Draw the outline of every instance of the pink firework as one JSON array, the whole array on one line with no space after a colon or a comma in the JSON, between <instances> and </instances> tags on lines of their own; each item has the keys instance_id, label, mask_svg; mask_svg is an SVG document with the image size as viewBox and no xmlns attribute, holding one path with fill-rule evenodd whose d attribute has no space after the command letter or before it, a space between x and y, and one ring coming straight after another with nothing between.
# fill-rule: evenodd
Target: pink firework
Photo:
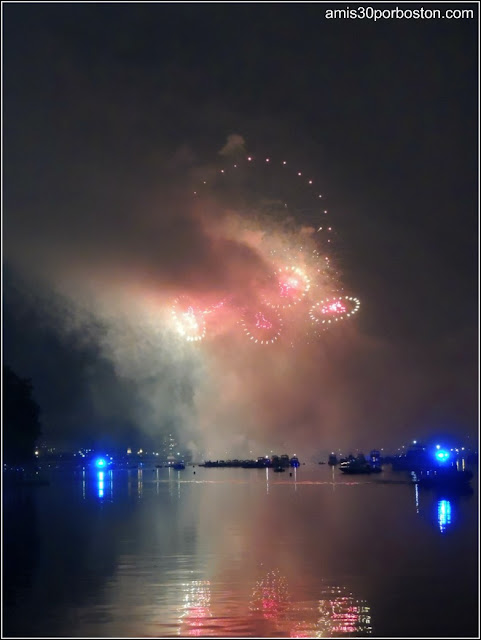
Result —
<instances>
[{"instance_id":1,"label":"pink firework","mask_svg":"<svg viewBox=\"0 0 481 640\"><path fill-rule=\"evenodd\" d=\"M243 315L241 321L241 325L246 336L255 343L263 345L272 344L279 339L283 324L280 316L274 309L266 307L255 311L246 310Z\"/></svg>"},{"instance_id":2,"label":"pink firework","mask_svg":"<svg viewBox=\"0 0 481 640\"><path fill-rule=\"evenodd\" d=\"M324 325L324 328L331 324L348 318L355 314L359 310L360 304L359 299L349 296L343 296L330 299L327 298L316 303L310 309L309 315L313 324L319 324Z\"/></svg>"},{"instance_id":3,"label":"pink firework","mask_svg":"<svg viewBox=\"0 0 481 640\"><path fill-rule=\"evenodd\" d=\"M328 313L339 314L346 313L346 306L339 300L332 303L322 306L321 311L322 314L330 314Z\"/></svg>"},{"instance_id":4,"label":"pink firework","mask_svg":"<svg viewBox=\"0 0 481 640\"><path fill-rule=\"evenodd\" d=\"M289 297L292 295L296 296L296 291L299 290L300 285L299 280L293 277L290 277L285 280L279 282L280 293L282 297Z\"/></svg>"},{"instance_id":5,"label":"pink firework","mask_svg":"<svg viewBox=\"0 0 481 640\"><path fill-rule=\"evenodd\" d=\"M266 295L266 303L270 306L276 308L284 308L292 306L301 301L306 295L310 288L310 279L303 270L296 266L287 266L279 269L276 273L278 280L278 294Z\"/></svg>"},{"instance_id":6,"label":"pink firework","mask_svg":"<svg viewBox=\"0 0 481 640\"><path fill-rule=\"evenodd\" d=\"M271 329L273 325L272 324L264 315L262 312L258 312L255 314L256 320L256 327L260 329Z\"/></svg>"}]
</instances>

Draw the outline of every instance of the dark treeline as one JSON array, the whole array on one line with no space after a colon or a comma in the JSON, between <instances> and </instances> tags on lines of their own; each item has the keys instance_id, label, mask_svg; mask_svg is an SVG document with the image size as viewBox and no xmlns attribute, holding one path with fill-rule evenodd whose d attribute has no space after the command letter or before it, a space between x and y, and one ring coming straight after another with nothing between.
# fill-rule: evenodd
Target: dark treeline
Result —
<instances>
[{"instance_id":1,"label":"dark treeline","mask_svg":"<svg viewBox=\"0 0 481 640\"><path fill-rule=\"evenodd\" d=\"M3 365L3 455L4 463L11 465L23 464L33 461L36 440L41 436L40 409L33 397L33 386L31 380L20 378L9 366Z\"/></svg>"}]
</instances>

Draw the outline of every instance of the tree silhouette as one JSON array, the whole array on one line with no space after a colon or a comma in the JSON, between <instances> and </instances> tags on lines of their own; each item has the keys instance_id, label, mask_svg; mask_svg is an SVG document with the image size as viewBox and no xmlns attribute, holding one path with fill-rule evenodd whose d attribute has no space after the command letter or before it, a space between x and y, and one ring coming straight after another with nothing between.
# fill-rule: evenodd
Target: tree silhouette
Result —
<instances>
[{"instance_id":1,"label":"tree silhouette","mask_svg":"<svg viewBox=\"0 0 481 640\"><path fill-rule=\"evenodd\" d=\"M35 442L41 434L41 429L39 417L40 413L39 406L33 398L33 386L31 380L23 379L16 375L10 367L4 365L3 370L3 451L4 463L12 465L33 462Z\"/></svg>"}]
</instances>

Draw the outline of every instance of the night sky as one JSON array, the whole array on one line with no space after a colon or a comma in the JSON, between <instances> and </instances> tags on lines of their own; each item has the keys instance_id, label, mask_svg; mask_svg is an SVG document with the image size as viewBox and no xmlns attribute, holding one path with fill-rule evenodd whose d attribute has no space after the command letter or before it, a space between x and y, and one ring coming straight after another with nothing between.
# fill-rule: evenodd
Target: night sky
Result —
<instances>
[{"instance_id":1,"label":"night sky","mask_svg":"<svg viewBox=\"0 0 481 640\"><path fill-rule=\"evenodd\" d=\"M174 431L185 446L240 456L252 445L283 449L297 444L306 451L354 447L395 449L410 440L449 432L463 440L477 437L478 263L478 187L477 20L328 20L323 16L329 4L235 4L3 4L4 121L3 316L4 359L19 375L32 378L47 441L61 445L158 443L165 433ZM238 338L199 348L193 356L184 345L172 347L167 330L152 328L138 310L145 297L184 291L206 294L238 285L241 272L249 282L263 270L258 256L242 243L211 242L185 202L192 168L211 166L230 135L242 136L248 153L288 158L320 179L337 237L335 256L345 289L361 299L361 310L348 329L314 347L301 344L281 353L245 355L245 345Z\"/></svg>"}]
</instances>

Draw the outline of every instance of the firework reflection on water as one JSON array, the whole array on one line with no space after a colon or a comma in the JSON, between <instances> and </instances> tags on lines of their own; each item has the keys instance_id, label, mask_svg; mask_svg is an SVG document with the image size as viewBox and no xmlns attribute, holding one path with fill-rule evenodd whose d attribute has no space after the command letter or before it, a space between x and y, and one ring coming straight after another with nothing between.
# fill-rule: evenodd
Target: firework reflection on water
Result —
<instances>
[{"instance_id":1,"label":"firework reflection on water","mask_svg":"<svg viewBox=\"0 0 481 640\"><path fill-rule=\"evenodd\" d=\"M306 637L345 637L367 635L372 632L370 608L366 601L357 599L347 589L337 586L327 586L321 593L317 606L307 603L303 606L302 602L296 602L289 592L287 578L277 569L269 572L262 578L258 580L254 588L249 608L252 614L261 616L274 625L277 631L288 632L289 636L297 638Z\"/></svg>"}]
</instances>

